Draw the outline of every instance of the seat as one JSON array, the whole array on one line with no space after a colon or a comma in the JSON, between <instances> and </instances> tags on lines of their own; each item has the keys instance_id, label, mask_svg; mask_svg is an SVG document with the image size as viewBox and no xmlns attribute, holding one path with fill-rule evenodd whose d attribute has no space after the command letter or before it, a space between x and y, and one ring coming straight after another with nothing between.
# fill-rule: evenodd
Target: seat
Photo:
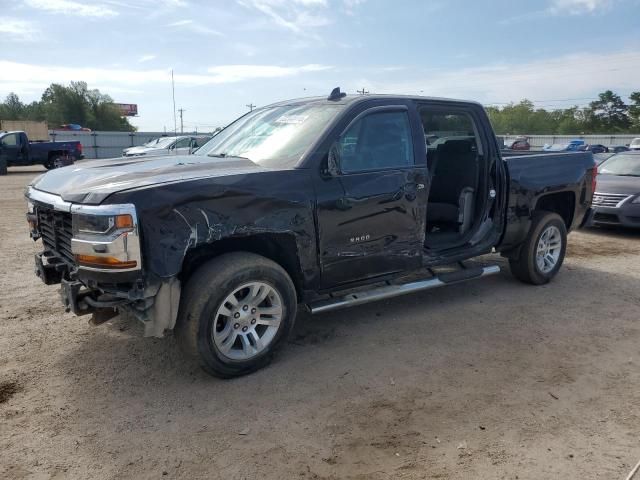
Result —
<instances>
[{"instance_id":1,"label":"seat","mask_svg":"<svg viewBox=\"0 0 640 480\"><path fill-rule=\"evenodd\" d=\"M429 165L432 172L431 187L427 209L427 219L428 225L456 229L461 233L467 233L473 222L475 191L477 180L477 155L473 148L473 139L452 140L440 144L432 155L432 160Z\"/></svg>"}]
</instances>

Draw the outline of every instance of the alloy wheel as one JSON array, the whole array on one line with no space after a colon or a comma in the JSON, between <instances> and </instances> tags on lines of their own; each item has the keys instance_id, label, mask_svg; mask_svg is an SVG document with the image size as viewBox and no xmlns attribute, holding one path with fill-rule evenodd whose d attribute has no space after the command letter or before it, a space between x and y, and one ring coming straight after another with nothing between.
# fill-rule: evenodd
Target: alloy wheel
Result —
<instances>
[{"instance_id":1,"label":"alloy wheel","mask_svg":"<svg viewBox=\"0 0 640 480\"><path fill-rule=\"evenodd\" d=\"M539 239L536 250L536 263L539 271L545 274L551 272L555 267L560 257L562 246L562 237L559 229L555 225L550 225L544 230Z\"/></svg>"},{"instance_id":2,"label":"alloy wheel","mask_svg":"<svg viewBox=\"0 0 640 480\"><path fill-rule=\"evenodd\" d=\"M237 288L227 296L218 308L215 315L212 335L214 343L222 355L230 359L244 361L256 356L263 351L271 344L279 329L283 313L282 298L276 288L269 284L257 281L245 284Z\"/></svg>"}]
</instances>

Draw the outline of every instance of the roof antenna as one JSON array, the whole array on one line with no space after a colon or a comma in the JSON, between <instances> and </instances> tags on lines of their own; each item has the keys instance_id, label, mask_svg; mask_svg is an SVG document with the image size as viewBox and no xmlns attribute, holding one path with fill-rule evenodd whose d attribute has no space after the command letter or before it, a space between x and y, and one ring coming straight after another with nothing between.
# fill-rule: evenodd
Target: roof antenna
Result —
<instances>
[{"instance_id":1,"label":"roof antenna","mask_svg":"<svg viewBox=\"0 0 640 480\"><path fill-rule=\"evenodd\" d=\"M336 101L346 97L346 93L340 91L340 87L337 87L332 90L331 94L327 97L327 100L332 101Z\"/></svg>"}]
</instances>

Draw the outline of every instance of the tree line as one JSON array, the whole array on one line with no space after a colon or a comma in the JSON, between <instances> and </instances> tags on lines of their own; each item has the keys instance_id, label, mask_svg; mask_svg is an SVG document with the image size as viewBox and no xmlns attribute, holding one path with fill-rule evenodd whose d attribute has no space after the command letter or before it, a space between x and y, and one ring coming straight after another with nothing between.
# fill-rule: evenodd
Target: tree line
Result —
<instances>
[{"instance_id":1,"label":"tree line","mask_svg":"<svg viewBox=\"0 0 640 480\"><path fill-rule=\"evenodd\" d=\"M15 93L10 93L0 105L0 120L22 120L45 121L53 128L65 124L78 124L91 130L114 131L135 131L135 127L131 125L126 117L122 117L119 110L108 95L102 93L97 89L88 89L86 82L71 82L68 86L52 83L43 93L40 100L29 103L23 103Z\"/></svg>"},{"instance_id":2,"label":"tree line","mask_svg":"<svg viewBox=\"0 0 640 480\"><path fill-rule=\"evenodd\" d=\"M540 135L607 134L640 134L640 91L631 93L628 103L610 89L599 94L597 100L593 101L586 107L575 106L564 109L545 110L544 108L536 108L532 102L526 99L516 104L513 103L503 107L486 107L487 112L497 134L502 135L536 134Z\"/></svg>"}]
</instances>

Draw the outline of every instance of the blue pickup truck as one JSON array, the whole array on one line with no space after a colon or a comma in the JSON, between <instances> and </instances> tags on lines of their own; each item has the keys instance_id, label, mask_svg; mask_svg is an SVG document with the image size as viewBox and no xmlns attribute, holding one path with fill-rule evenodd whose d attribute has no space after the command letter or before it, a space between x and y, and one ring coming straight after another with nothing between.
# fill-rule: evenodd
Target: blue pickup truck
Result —
<instances>
[{"instance_id":1,"label":"blue pickup truck","mask_svg":"<svg viewBox=\"0 0 640 480\"><path fill-rule=\"evenodd\" d=\"M24 166L41 164L48 169L52 169L72 164L75 161L83 158L82 144L78 141L44 142L30 142L24 131L11 131L7 132L0 132L0 175L6 175L8 166Z\"/></svg>"}]
</instances>

